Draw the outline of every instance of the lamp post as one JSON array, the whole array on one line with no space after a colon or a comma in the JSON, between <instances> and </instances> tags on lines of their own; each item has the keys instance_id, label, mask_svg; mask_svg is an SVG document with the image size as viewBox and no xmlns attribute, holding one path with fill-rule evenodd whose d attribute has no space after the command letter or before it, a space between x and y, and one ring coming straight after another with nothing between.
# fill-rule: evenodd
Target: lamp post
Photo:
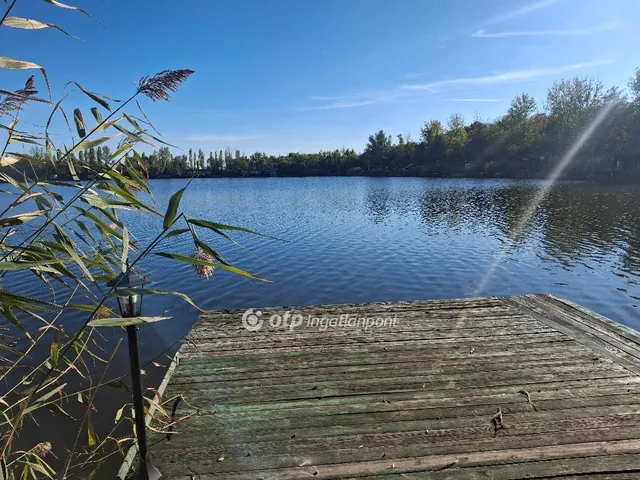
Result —
<instances>
[{"instance_id":1,"label":"lamp post","mask_svg":"<svg viewBox=\"0 0 640 480\"><path fill-rule=\"evenodd\" d=\"M139 351L137 325L126 325L129 353L136 431L140 462L138 477L144 480L155 480L161 477L160 472L148 463L147 454L146 428ZM151 281L135 269L127 267L127 270L106 284L110 287L113 287L116 293L119 310L123 318L141 317L142 305L142 294L132 294L128 289L140 288Z\"/></svg>"}]
</instances>

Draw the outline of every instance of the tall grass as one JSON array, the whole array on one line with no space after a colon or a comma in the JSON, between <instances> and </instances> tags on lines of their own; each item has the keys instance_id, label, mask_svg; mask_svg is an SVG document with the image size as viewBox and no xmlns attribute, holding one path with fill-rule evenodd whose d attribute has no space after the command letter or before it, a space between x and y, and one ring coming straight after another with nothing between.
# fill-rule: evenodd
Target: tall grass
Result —
<instances>
[{"instance_id":1,"label":"tall grass","mask_svg":"<svg viewBox=\"0 0 640 480\"><path fill-rule=\"evenodd\" d=\"M166 145L140 106L140 100L169 101L171 94L195 72L187 69L167 70L140 79L130 97L123 102L89 90L72 80L65 89L76 89L95 103L88 116L78 107L68 114L68 97L52 100L46 68L29 61L0 56L0 68L40 71L27 76L24 85L16 89L0 88L0 130L6 138L0 152L0 181L6 182L0 189L12 199L0 214L0 313L6 321L0 332L0 374L2 414L0 421L0 479L55 478L105 478L102 469L106 460L136 443L130 405L123 405L110 421L114 428L100 436L93 427L96 415L95 400L107 382L107 372L120 344L105 352L98 329L167 320L163 317L118 318L107 302L118 293L104 285L152 254L192 265L196 273L208 277L217 268L255 279L264 280L229 264L217 251L199 238L198 230L208 230L231 242L227 231L239 228L186 216L179 207L185 187L174 194L163 213L155 205L142 158L136 150L138 145ZM40 440L24 432L35 429L40 413L45 411L62 416L75 431L72 447L65 450L61 439ZM162 230L153 240L141 245L132 234L130 226L118 214L123 210L135 211L156 218ZM68 36L66 30L47 22L10 15L18 0L9 1L0 22L0 28L16 28L28 30L53 29ZM177 236L190 237L196 253L192 257L156 250L161 240ZM35 103L47 105L47 117L42 119L43 128L21 127L21 113ZM116 146L103 163L94 169L79 161L79 153L108 144ZM40 296L29 296L15 287L15 278L27 275L42 285ZM70 180L44 180L33 173L42 170L36 162L46 162L57 171L64 171ZM134 288L127 294L171 295L193 304L182 292ZM51 124L59 116L69 129L62 142L51 134ZM84 314L84 322L72 331L65 331L65 318L75 311ZM146 398L158 416L172 422L157 398ZM61 8L90 15L82 9L51 0L42 0ZM24 153L25 147L41 149L42 157ZM70 404L82 408L81 415L70 415ZM36 89L38 82L47 88L44 96ZM80 183L80 173L91 179ZM61 187L72 194L61 195Z\"/></svg>"}]
</instances>

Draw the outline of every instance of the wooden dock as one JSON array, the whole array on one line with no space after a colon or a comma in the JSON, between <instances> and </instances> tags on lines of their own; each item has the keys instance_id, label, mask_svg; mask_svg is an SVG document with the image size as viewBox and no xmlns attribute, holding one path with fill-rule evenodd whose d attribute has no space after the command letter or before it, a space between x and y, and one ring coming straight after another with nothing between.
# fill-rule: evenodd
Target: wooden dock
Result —
<instances>
[{"instance_id":1,"label":"wooden dock","mask_svg":"<svg viewBox=\"0 0 640 480\"><path fill-rule=\"evenodd\" d=\"M264 325L257 331L246 331L241 321L242 311L209 312L203 315L179 353L179 364L172 376L164 399L180 394L185 399L176 407L176 417L192 414L168 437L152 436L151 460L169 480L243 479L438 479L640 479L640 334L554 296L538 295L512 297L261 309ZM351 317L396 317L396 323L370 327L309 324L309 317L337 317L348 313ZM271 314L283 315L286 310L303 315L304 321L293 329L268 325Z\"/></svg>"}]
</instances>

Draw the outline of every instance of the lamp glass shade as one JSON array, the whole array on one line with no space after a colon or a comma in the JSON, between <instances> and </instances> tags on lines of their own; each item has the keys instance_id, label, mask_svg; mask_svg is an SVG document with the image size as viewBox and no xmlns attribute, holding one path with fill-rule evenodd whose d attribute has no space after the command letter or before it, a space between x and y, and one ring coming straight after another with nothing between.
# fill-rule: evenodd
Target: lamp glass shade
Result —
<instances>
[{"instance_id":1,"label":"lamp glass shade","mask_svg":"<svg viewBox=\"0 0 640 480\"><path fill-rule=\"evenodd\" d=\"M141 315L142 309L142 294L129 294L128 289L143 288L145 284L150 283L149 280L135 269L131 269L115 278L106 284L115 289L116 295L120 290L122 294L117 296L118 306L122 317L125 318L137 317Z\"/></svg>"},{"instance_id":2,"label":"lamp glass shade","mask_svg":"<svg viewBox=\"0 0 640 480\"><path fill-rule=\"evenodd\" d=\"M124 318L137 317L141 315L142 307L142 295L129 295L125 296L118 296L117 298L120 311L122 317Z\"/></svg>"}]
</instances>

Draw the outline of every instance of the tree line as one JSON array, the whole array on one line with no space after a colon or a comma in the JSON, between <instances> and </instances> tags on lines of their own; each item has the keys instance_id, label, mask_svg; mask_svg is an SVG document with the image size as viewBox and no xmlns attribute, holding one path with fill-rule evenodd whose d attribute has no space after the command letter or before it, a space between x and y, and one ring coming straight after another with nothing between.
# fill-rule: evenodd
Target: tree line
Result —
<instances>
[{"instance_id":1,"label":"tree line","mask_svg":"<svg viewBox=\"0 0 640 480\"><path fill-rule=\"evenodd\" d=\"M401 133L394 138L382 130L370 136L362 153L349 149L304 153L296 152L285 155L269 155L259 152L247 155L239 150L205 151L189 149L187 153L174 154L167 146L141 156L151 177L274 175L283 176L327 175L389 175L410 176L544 178L554 169L571 148L580 142L580 147L563 175L567 178L640 180L640 68L629 80L627 91L618 87L606 88L601 81L588 76L556 81L548 90L544 102L540 103L526 92L516 96L503 116L491 121L476 118L470 124L456 112L444 123L436 119L425 122L417 140ZM81 152L77 159L78 171L90 176L108 156L108 147ZM60 166L56 174L65 175L66 164ZM580 141L591 124L593 132ZM41 173L51 174L51 166Z\"/></svg>"}]
</instances>

